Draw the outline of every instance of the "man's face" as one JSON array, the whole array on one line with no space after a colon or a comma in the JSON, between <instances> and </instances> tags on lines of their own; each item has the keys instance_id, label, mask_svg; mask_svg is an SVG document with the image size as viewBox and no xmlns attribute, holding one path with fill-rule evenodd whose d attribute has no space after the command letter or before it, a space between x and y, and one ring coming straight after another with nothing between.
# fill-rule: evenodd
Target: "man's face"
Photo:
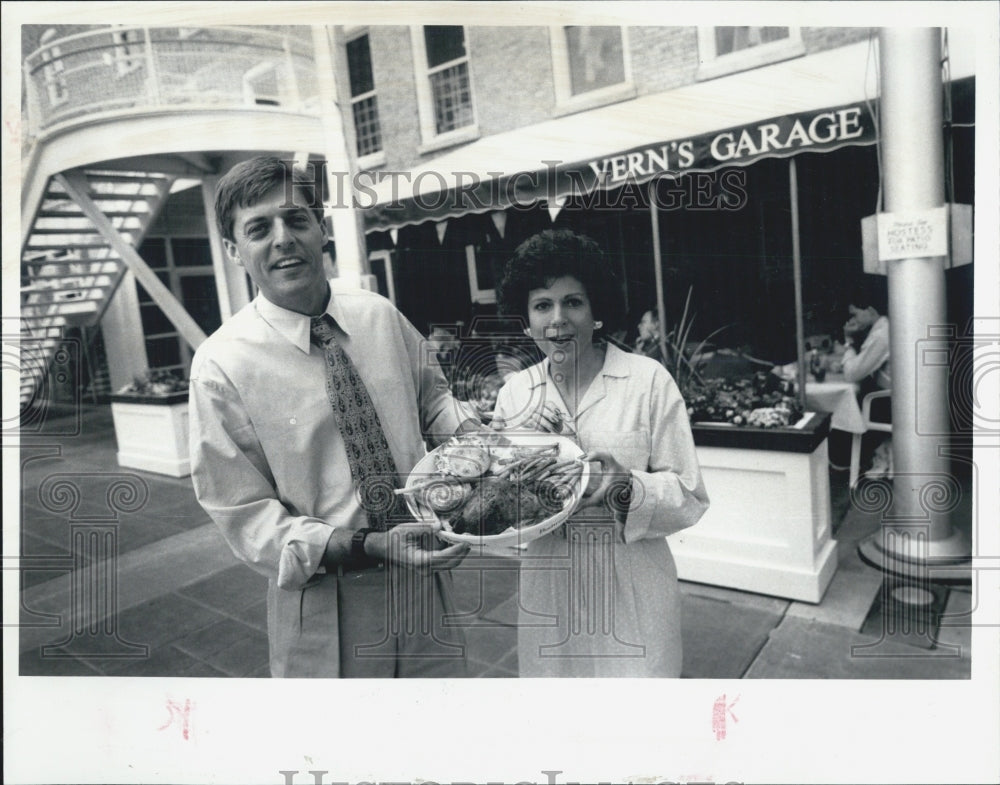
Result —
<instances>
[{"instance_id":1,"label":"man's face","mask_svg":"<svg viewBox=\"0 0 1000 785\"><path fill-rule=\"evenodd\" d=\"M223 240L230 260L244 267L263 295L273 303L289 310L312 315L322 311L327 291L322 251L327 238L325 228L319 224L313 212L305 207L287 205L284 188L278 185L255 205L236 208L233 221L234 240ZM296 203L304 203L301 194L296 190Z\"/></svg>"}]
</instances>

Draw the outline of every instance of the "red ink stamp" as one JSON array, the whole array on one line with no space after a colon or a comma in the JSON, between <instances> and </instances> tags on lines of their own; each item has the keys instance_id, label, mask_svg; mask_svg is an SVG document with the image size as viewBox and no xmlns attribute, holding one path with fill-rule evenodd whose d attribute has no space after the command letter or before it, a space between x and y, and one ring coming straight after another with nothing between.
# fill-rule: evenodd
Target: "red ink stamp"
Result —
<instances>
[{"instance_id":1,"label":"red ink stamp","mask_svg":"<svg viewBox=\"0 0 1000 785\"><path fill-rule=\"evenodd\" d=\"M167 701L167 708L170 716L168 720L159 730L165 730L176 722L180 723L182 738L188 741L190 733L190 718L192 706L190 699L186 699L182 705L169 698Z\"/></svg>"},{"instance_id":2,"label":"red ink stamp","mask_svg":"<svg viewBox=\"0 0 1000 785\"><path fill-rule=\"evenodd\" d=\"M727 732L727 714L732 717L733 722L738 722L738 719L732 711L733 706L739 701L739 694L731 703L727 704L727 699L725 693L716 699L713 705L712 720L712 729L715 734L717 740L725 740Z\"/></svg>"}]
</instances>

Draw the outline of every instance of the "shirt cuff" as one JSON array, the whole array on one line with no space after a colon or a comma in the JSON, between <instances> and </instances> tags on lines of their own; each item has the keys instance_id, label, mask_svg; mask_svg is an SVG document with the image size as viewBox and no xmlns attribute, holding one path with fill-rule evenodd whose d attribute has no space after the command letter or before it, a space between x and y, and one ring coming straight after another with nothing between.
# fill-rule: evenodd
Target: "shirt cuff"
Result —
<instances>
[{"instance_id":1,"label":"shirt cuff","mask_svg":"<svg viewBox=\"0 0 1000 785\"><path fill-rule=\"evenodd\" d=\"M331 526L315 519L312 524L304 523L301 530L287 540L280 554L277 582L279 588L289 590L301 589L317 572L322 564L328 542L333 532Z\"/></svg>"}]
</instances>

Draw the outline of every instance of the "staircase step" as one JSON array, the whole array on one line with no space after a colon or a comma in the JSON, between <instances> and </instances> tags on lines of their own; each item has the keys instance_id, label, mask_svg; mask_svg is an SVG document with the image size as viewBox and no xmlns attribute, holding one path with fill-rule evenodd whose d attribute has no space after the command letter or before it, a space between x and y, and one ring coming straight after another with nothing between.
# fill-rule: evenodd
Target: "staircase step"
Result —
<instances>
[{"instance_id":1,"label":"staircase step","mask_svg":"<svg viewBox=\"0 0 1000 785\"><path fill-rule=\"evenodd\" d=\"M31 402L68 327L96 325L106 309L109 296L118 284L127 266L69 194L61 178L50 178L22 249L21 271L23 284L21 315L22 337L39 372L22 374L21 402ZM67 180L77 182L126 242L137 246L176 178L159 172L126 171L80 168Z\"/></svg>"},{"instance_id":2,"label":"staircase step","mask_svg":"<svg viewBox=\"0 0 1000 785\"><path fill-rule=\"evenodd\" d=\"M87 194L93 202L116 202L121 201L142 204L148 204L148 198L157 196L156 193L141 194L129 193L116 193L104 191L100 192L91 192ZM45 200L75 204L66 192L57 192L47 191L45 195Z\"/></svg>"},{"instance_id":3,"label":"staircase step","mask_svg":"<svg viewBox=\"0 0 1000 785\"><path fill-rule=\"evenodd\" d=\"M32 230L33 236L44 235L66 235L91 236L99 236L98 232L92 225L88 226L64 227L36 226Z\"/></svg>"},{"instance_id":4,"label":"staircase step","mask_svg":"<svg viewBox=\"0 0 1000 785\"><path fill-rule=\"evenodd\" d=\"M54 346L63 340L62 330L62 326L49 326L47 327L32 327L30 333L26 333L22 332L21 338L22 344L29 343L32 348Z\"/></svg>"},{"instance_id":5,"label":"staircase step","mask_svg":"<svg viewBox=\"0 0 1000 785\"><path fill-rule=\"evenodd\" d=\"M51 210L41 210L37 216L40 220L42 218L51 219L55 218L62 219L68 219L89 220L81 211L77 210L76 212ZM141 219L147 215L149 211L102 211L104 215L110 218L126 218L133 217ZM137 203L148 207L148 203L144 200Z\"/></svg>"},{"instance_id":6,"label":"staircase step","mask_svg":"<svg viewBox=\"0 0 1000 785\"><path fill-rule=\"evenodd\" d=\"M65 250L69 249L92 250L107 248L107 244L91 243L79 243L71 244L64 242L60 244L49 242L43 242L41 243L32 243L24 248L24 252L28 253L36 251Z\"/></svg>"},{"instance_id":7,"label":"staircase step","mask_svg":"<svg viewBox=\"0 0 1000 785\"><path fill-rule=\"evenodd\" d=\"M109 282L104 284L82 285L61 287L35 288L26 290L22 288L22 295L29 297L29 301L21 304L28 305L52 303L76 302L82 300L100 299L108 291L113 287ZM84 293L77 297L65 297L74 292Z\"/></svg>"},{"instance_id":8,"label":"staircase step","mask_svg":"<svg viewBox=\"0 0 1000 785\"><path fill-rule=\"evenodd\" d=\"M22 306L22 318L40 318L57 316L69 319L76 315L85 314L91 314L95 312L98 301L83 299L57 303L26 304Z\"/></svg>"},{"instance_id":9,"label":"staircase step","mask_svg":"<svg viewBox=\"0 0 1000 785\"><path fill-rule=\"evenodd\" d=\"M61 315L45 317L41 317L22 314L22 338L29 338L37 340L44 340L61 337L61 329L67 325L66 317Z\"/></svg>"},{"instance_id":10,"label":"staircase step","mask_svg":"<svg viewBox=\"0 0 1000 785\"><path fill-rule=\"evenodd\" d=\"M28 281L52 281L62 279L77 279L81 277L106 276L114 276L122 267L114 260L98 260L73 263L80 266L87 265L97 266L99 269L88 269L79 271L68 269L55 272L32 272L28 277ZM46 263L43 267L54 263Z\"/></svg>"}]
</instances>

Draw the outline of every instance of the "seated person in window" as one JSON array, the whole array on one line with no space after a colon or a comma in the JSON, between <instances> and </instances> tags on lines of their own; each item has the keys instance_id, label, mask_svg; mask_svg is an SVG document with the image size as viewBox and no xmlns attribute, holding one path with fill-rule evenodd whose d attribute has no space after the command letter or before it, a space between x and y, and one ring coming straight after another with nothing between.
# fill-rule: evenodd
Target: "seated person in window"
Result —
<instances>
[{"instance_id":1,"label":"seated person in window","mask_svg":"<svg viewBox=\"0 0 1000 785\"><path fill-rule=\"evenodd\" d=\"M841 361L843 374L846 380L858 384L860 398L874 391L891 389L889 323L887 316L881 315L873 305L866 304L862 307L851 304L849 308L849 318L843 327L846 347ZM890 435L879 432L869 432L864 437L862 451L862 466L871 461L871 467L864 475L869 478L892 477L892 456ZM872 421L891 422L891 403L889 398L873 400L870 414Z\"/></svg>"},{"instance_id":2,"label":"seated person in window","mask_svg":"<svg viewBox=\"0 0 1000 785\"><path fill-rule=\"evenodd\" d=\"M889 360L889 320L872 306L860 307L849 305L849 318L844 326L845 342L846 346L842 359L842 371L846 380L861 385L863 394L879 389L891 389L891 378Z\"/></svg>"}]
</instances>

